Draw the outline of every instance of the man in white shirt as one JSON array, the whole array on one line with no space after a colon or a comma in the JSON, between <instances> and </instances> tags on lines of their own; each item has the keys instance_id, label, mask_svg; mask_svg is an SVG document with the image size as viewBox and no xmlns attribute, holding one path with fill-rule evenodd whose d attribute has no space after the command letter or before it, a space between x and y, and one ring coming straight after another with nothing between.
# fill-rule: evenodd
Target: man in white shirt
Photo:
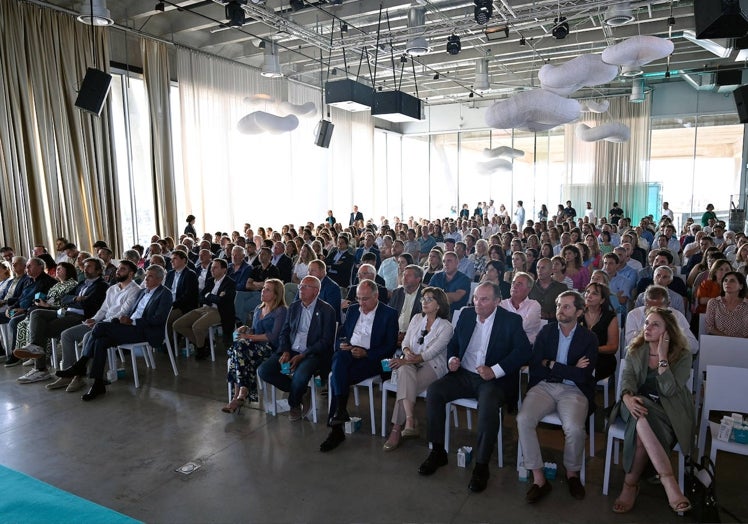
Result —
<instances>
[{"instance_id":1,"label":"man in white shirt","mask_svg":"<svg viewBox=\"0 0 748 524\"><path fill-rule=\"evenodd\" d=\"M398 257L403 253L404 245L401 240L395 240L392 244L392 256L384 259L381 263L378 273L385 281L385 286L389 291L393 291L398 285Z\"/></svg>"},{"instance_id":2,"label":"man in white shirt","mask_svg":"<svg viewBox=\"0 0 748 524\"><path fill-rule=\"evenodd\" d=\"M584 216L588 219L589 223L594 224L598 223L597 222L597 217L590 201L586 202L586 208L584 212Z\"/></svg>"},{"instance_id":3,"label":"man in white shirt","mask_svg":"<svg viewBox=\"0 0 748 524\"><path fill-rule=\"evenodd\" d=\"M689 327L689 323L681 312L675 309L670 306L670 296L668 288L658 285L651 285L646 290L644 294L644 305L632 309L628 314L626 318L625 329L625 343L628 346L635 336L643 329L646 316L646 310L651 307L662 307L667 308L672 312L676 319L681 330L688 341L689 348L693 354L697 353L699 349L699 344Z\"/></svg>"},{"instance_id":4,"label":"man in white shirt","mask_svg":"<svg viewBox=\"0 0 748 524\"><path fill-rule=\"evenodd\" d=\"M75 346L79 342L83 348L87 347L87 341L95 324L104 321L109 321L124 315L131 309L133 301L141 288L134 280L134 276L137 271L137 266L129 260L122 260L119 265L115 274L115 284L108 288L104 302L97 312L91 319L85 320L82 324L69 328L61 333L61 341L63 357L61 368L64 369L72 365L76 361ZM76 392L85 386L85 382L82 376L75 376L66 378L60 378L44 387L51 390L65 387L67 392Z\"/></svg>"},{"instance_id":5,"label":"man in white shirt","mask_svg":"<svg viewBox=\"0 0 748 524\"><path fill-rule=\"evenodd\" d=\"M519 272L515 276L512 282L510 290L510 298L501 301L500 306L506 310L521 316L523 328L531 344L534 343L536 337L541 327L541 308L538 301L527 298L534 285L534 280L530 274L523 272Z\"/></svg>"}]
</instances>

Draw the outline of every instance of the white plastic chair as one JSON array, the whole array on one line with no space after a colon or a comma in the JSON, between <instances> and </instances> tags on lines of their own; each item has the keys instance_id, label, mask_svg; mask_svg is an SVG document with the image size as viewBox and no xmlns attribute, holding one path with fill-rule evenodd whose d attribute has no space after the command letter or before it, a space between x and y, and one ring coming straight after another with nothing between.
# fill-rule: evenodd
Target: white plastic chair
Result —
<instances>
[{"instance_id":1,"label":"white plastic chair","mask_svg":"<svg viewBox=\"0 0 748 524\"><path fill-rule=\"evenodd\" d=\"M117 370L116 363L115 350L119 353L120 359L124 362L123 350L129 350L131 355L132 371L136 389L140 387L136 358L139 355L143 357L147 368L151 368L155 369L156 365L152 346L146 341L128 344L121 344L115 347L108 348L108 357L110 370ZM174 375L178 377L178 372L174 355L168 334L166 325L164 325L164 340L171 363Z\"/></svg>"},{"instance_id":2,"label":"white plastic chair","mask_svg":"<svg viewBox=\"0 0 748 524\"><path fill-rule=\"evenodd\" d=\"M472 423L470 410L478 411L478 403L477 399L471 398L459 398L447 403L446 406L445 431L445 449L449 454L450 432L450 415L454 413L455 427L457 427L457 417L456 410L457 406L466 408L467 412L467 425L468 429L472 429ZM504 463L503 458L503 409L500 405L499 410L499 426L497 435L498 455L498 467L503 468Z\"/></svg>"},{"instance_id":3,"label":"white plastic chair","mask_svg":"<svg viewBox=\"0 0 748 524\"><path fill-rule=\"evenodd\" d=\"M258 392L261 392L264 403L266 407L273 416L277 416L278 411L277 402L277 388L270 384L263 382L257 373L257 382ZM311 389L311 404L312 404L310 412L314 423L318 423L317 402L317 392L314 377L312 377L309 382L309 386ZM228 397L230 402L233 397L232 383L228 383ZM269 399L268 401L268 386L270 388Z\"/></svg>"},{"instance_id":4,"label":"white plastic chair","mask_svg":"<svg viewBox=\"0 0 748 524\"><path fill-rule=\"evenodd\" d=\"M701 335L699 338L698 371L695 378L695 397L697 413L701 402L701 392L704 373L709 365L748 368L748 339L735 337L727 337L711 335Z\"/></svg>"},{"instance_id":5,"label":"white plastic chair","mask_svg":"<svg viewBox=\"0 0 748 524\"><path fill-rule=\"evenodd\" d=\"M708 425L710 431L711 439L710 458L716 467L716 457L719 450L748 456L748 445L732 442L726 442L716 439L721 424L709 421L709 411L722 411L744 413L748 413L748 369L708 365L707 370L707 377L705 395L699 432L699 454L706 453L706 430Z\"/></svg>"},{"instance_id":6,"label":"white plastic chair","mask_svg":"<svg viewBox=\"0 0 748 524\"><path fill-rule=\"evenodd\" d=\"M387 392L397 392L397 384L393 384L391 380L386 380L381 385L381 407L382 411L381 420L381 433L382 437L387 436ZM419 398L426 398L426 389L417 396Z\"/></svg>"},{"instance_id":7,"label":"white plastic chair","mask_svg":"<svg viewBox=\"0 0 748 524\"><path fill-rule=\"evenodd\" d=\"M376 435L376 421L374 409L374 384L383 384L380 375L375 375L352 385L354 393L354 405L359 407L360 403L358 389L360 387L364 387L368 388L369 392L370 422L371 426L372 435ZM330 409L332 400L332 395L328 388L328 413ZM328 386L331 382L332 378L332 372L330 372L328 376Z\"/></svg>"}]
</instances>

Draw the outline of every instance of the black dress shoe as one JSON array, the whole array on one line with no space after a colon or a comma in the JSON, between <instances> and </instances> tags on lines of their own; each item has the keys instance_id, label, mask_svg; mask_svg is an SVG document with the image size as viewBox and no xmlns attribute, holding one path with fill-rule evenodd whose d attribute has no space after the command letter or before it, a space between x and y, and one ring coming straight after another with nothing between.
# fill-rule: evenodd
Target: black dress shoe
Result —
<instances>
[{"instance_id":1,"label":"black dress shoe","mask_svg":"<svg viewBox=\"0 0 748 524\"><path fill-rule=\"evenodd\" d=\"M320 446L320 452L327 452L332 450L338 447L345 439L345 435L342 430L337 430L340 428L334 428L330 433L327 438Z\"/></svg>"},{"instance_id":2,"label":"black dress shoe","mask_svg":"<svg viewBox=\"0 0 748 524\"><path fill-rule=\"evenodd\" d=\"M95 383L91 387L88 392L82 395L82 401L89 401L93 400L99 396L106 394L106 389L103 383Z\"/></svg>"},{"instance_id":3,"label":"black dress shoe","mask_svg":"<svg viewBox=\"0 0 748 524\"><path fill-rule=\"evenodd\" d=\"M477 493L481 492L485 490L487 486L487 482L489 478L489 472L488 468L486 464L476 464L472 474L469 486L470 491Z\"/></svg>"},{"instance_id":4,"label":"black dress shoe","mask_svg":"<svg viewBox=\"0 0 748 524\"><path fill-rule=\"evenodd\" d=\"M586 492L584 486L582 485L579 477L575 476L576 477L568 477L567 480L569 491L572 497L578 500L584 500Z\"/></svg>"},{"instance_id":5,"label":"black dress shoe","mask_svg":"<svg viewBox=\"0 0 748 524\"><path fill-rule=\"evenodd\" d=\"M438 468L447 465L448 461L448 457L446 451L442 450L438 451L432 451L427 458L420 466L418 470L419 474L426 476L432 475Z\"/></svg>"},{"instance_id":6,"label":"black dress shoe","mask_svg":"<svg viewBox=\"0 0 748 524\"><path fill-rule=\"evenodd\" d=\"M55 374L57 377L64 378L71 378L77 376L86 376L87 367L85 362L81 360L78 360L71 366L65 369L56 371Z\"/></svg>"},{"instance_id":7,"label":"black dress shoe","mask_svg":"<svg viewBox=\"0 0 748 524\"><path fill-rule=\"evenodd\" d=\"M195 353L195 358L197 361L201 361L207 359L210 355L210 350L206 348L196 348Z\"/></svg>"},{"instance_id":8,"label":"black dress shoe","mask_svg":"<svg viewBox=\"0 0 748 524\"><path fill-rule=\"evenodd\" d=\"M551 483L546 480L545 484L539 486L533 483L529 489L526 494L526 501L531 504L536 503L552 491Z\"/></svg>"},{"instance_id":9,"label":"black dress shoe","mask_svg":"<svg viewBox=\"0 0 748 524\"><path fill-rule=\"evenodd\" d=\"M341 426L346 422L350 421L350 417L346 409L337 409L334 414L330 421L330 426Z\"/></svg>"}]
</instances>

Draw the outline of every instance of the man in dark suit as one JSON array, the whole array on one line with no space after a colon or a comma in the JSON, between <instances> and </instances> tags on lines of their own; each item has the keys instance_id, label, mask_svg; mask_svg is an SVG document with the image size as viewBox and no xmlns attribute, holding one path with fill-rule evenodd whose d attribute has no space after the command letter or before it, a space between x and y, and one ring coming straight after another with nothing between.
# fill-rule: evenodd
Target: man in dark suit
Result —
<instances>
[{"instance_id":1,"label":"man in dark suit","mask_svg":"<svg viewBox=\"0 0 748 524\"><path fill-rule=\"evenodd\" d=\"M353 210L350 214L349 222L349 226L353 226L355 222L359 221L363 222L364 220L364 216L359 210L357 205L353 205Z\"/></svg>"},{"instance_id":2,"label":"man in dark suit","mask_svg":"<svg viewBox=\"0 0 748 524\"><path fill-rule=\"evenodd\" d=\"M265 381L289 393L288 402L290 407L289 420L294 421L307 417L311 408L311 399L307 386L314 373L328 374L331 364L335 332L335 313L332 306L318 298L320 290L320 282L315 276L305 276L299 286L300 299L290 305L286 319L280 334L278 350L258 368L258 375ZM281 372L281 365L286 362L290 363L292 377Z\"/></svg>"},{"instance_id":3,"label":"man in dark suit","mask_svg":"<svg viewBox=\"0 0 748 524\"><path fill-rule=\"evenodd\" d=\"M82 400L90 401L106 393L104 382L104 370L107 362L108 348L122 344L147 341L152 345L159 345L164 337L164 327L173 302L171 292L162 285L165 275L164 269L153 264L146 272L144 282L145 288L141 290L128 314L108 322L97 323L93 329L88 344L79 360L69 368L56 373L57 377L66 378L85 375L89 355L93 353L93 361L89 377L95 380L89 391L82 396Z\"/></svg>"},{"instance_id":4,"label":"man in dark suit","mask_svg":"<svg viewBox=\"0 0 748 524\"><path fill-rule=\"evenodd\" d=\"M557 411L565 433L564 462L570 494L577 499L583 499L586 492L579 479L585 448L585 422L594 405L594 373L597 357L598 344L596 335L577 323L584 311L585 302L583 297L575 291L565 291L556 298L558 325L549 324L542 329L535 341L528 385L528 391L517 417L517 426L526 468L533 472L533 483L527 492L526 499L528 503L535 503L551 491L551 485L545 478L542 458L536 430L538 422L546 415Z\"/></svg>"},{"instance_id":5,"label":"man in dark suit","mask_svg":"<svg viewBox=\"0 0 748 524\"><path fill-rule=\"evenodd\" d=\"M291 259L285 253L285 244L279 241L274 243L273 248L273 255L271 263L278 268L279 277L284 283L288 283L292 281L293 263Z\"/></svg>"},{"instance_id":6,"label":"man in dark suit","mask_svg":"<svg viewBox=\"0 0 748 524\"><path fill-rule=\"evenodd\" d=\"M397 312L379 301L377 284L371 280L362 280L357 287L358 304L350 306L340 337L336 342L337 350L333 356L331 381L329 387L331 398L329 425L332 429L330 434L320 447L320 451L326 452L335 448L345 440L343 424L350 419L347 410L347 404L350 386L381 372L381 359L391 358L396 348L397 332Z\"/></svg>"},{"instance_id":7,"label":"man in dark suit","mask_svg":"<svg viewBox=\"0 0 748 524\"><path fill-rule=\"evenodd\" d=\"M40 297L46 298L47 293L51 287L57 283L56 279L47 274L45 262L41 258L32 257L26 263L26 274L29 279L22 289L17 299L15 297L8 301L8 308L5 312L3 323L9 323L8 329L10 336L9 340L14 344L17 337L18 323L27 318L28 314L36 308L36 300ZM5 367L10 367L20 362L17 356L11 354L6 361Z\"/></svg>"},{"instance_id":8,"label":"man in dark suit","mask_svg":"<svg viewBox=\"0 0 748 524\"><path fill-rule=\"evenodd\" d=\"M316 277L321 283L321 288L319 294L319 298L333 307L336 317L336 321L339 325L341 321L341 294L340 287L332 279L327 276L326 265L323 260L316 259L309 262L309 275Z\"/></svg>"},{"instance_id":9,"label":"man in dark suit","mask_svg":"<svg viewBox=\"0 0 748 524\"><path fill-rule=\"evenodd\" d=\"M354 258L348 249L349 245L349 241L347 236L340 234L337 239L337 247L332 249L325 260L327 268L327 275L341 287L348 287L350 283L350 279Z\"/></svg>"},{"instance_id":10,"label":"man in dark suit","mask_svg":"<svg viewBox=\"0 0 748 524\"><path fill-rule=\"evenodd\" d=\"M390 307L396 310L398 314L398 345L401 344L411 320L414 316L422 311L421 296L422 288L423 270L419 265L411 264L406 267L403 271L403 285L396 288L393 292L389 302Z\"/></svg>"},{"instance_id":11,"label":"man in dark suit","mask_svg":"<svg viewBox=\"0 0 748 524\"><path fill-rule=\"evenodd\" d=\"M427 392L428 436L432 444L432 452L419 468L419 474L431 475L440 467L447 464L447 454L444 448L445 408L447 402L460 398L474 398L478 400L478 441L476 451L476 463L469 486L471 491L479 492L485 489L489 475L488 465L494 446L499 425L499 407L517 396L519 368L531 359L531 346L522 326L522 318L499 307L501 296L499 286L485 281L477 287L474 294L474 307L462 308L453 336L448 345L448 374L430 385Z\"/></svg>"},{"instance_id":12,"label":"man in dark suit","mask_svg":"<svg viewBox=\"0 0 748 524\"><path fill-rule=\"evenodd\" d=\"M224 343L230 346L235 325L235 315L234 302L236 290L234 281L227 274L228 265L225 259L214 259L211 268L211 275L199 297L199 302L201 306L185 314L175 321L173 325L174 330L189 340L196 348L195 356L196 360L202 360L208 357L211 351L205 347L210 326L220 323L222 327Z\"/></svg>"},{"instance_id":13,"label":"man in dark suit","mask_svg":"<svg viewBox=\"0 0 748 524\"><path fill-rule=\"evenodd\" d=\"M378 269L381 263L381 254L375 242L375 235L371 232L366 232L364 239L364 244L357 248L355 255L355 264L361 264L363 255L367 253L372 253L375 257L375 261L373 265Z\"/></svg>"},{"instance_id":14,"label":"man in dark suit","mask_svg":"<svg viewBox=\"0 0 748 524\"><path fill-rule=\"evenodd\" d=\"M28 338L29 344L14 351L14 356L21 358L34 358L34 370L19 378L19 382L24 383L38 382L49 378L46 365L46 345L50 338L58 338L63 331L71 327L78 325L85 320L94 316L103 303L109 286L103 277L104 266L101 260L97 258L90 258L85 261L83 266L85 279L74 288L61 299L61 304L64 314L59 316L57 308L51 309L47 308L48 304L43 300L34 301L39 307L29 314Z\"/></svg>"},{"instance_id":15,"label":"man in dark suit","mask_svg":"<svg viewBox=\"0 0 748 524\"><path fill-rule=\"evenodd\" d=\"M188 257L183 251L175 250L172 254L172 270L168 271L165 279L164 286L171 291L173 300L173 306L167 324L171 330L174 322L183 315L197 308L199 299L199 286L197 274L187 267Z\"/></svg>"}]
</instances>

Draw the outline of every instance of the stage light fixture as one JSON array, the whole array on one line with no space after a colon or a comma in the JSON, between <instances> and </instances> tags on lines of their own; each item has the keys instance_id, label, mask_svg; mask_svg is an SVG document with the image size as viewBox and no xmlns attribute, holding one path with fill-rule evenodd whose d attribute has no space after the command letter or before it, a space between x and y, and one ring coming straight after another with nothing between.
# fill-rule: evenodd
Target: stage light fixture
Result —
<instances>
[{"instance_id":1,"label":"stage light fixture","mask_svg":"<svg viewBox=\"0 0 748 524\"><path fill-rule=\"evenodd\" d=\"M525 37L522 36L519 41L519 45L521 46L525 46L526 45L526 41Z\"/></svg>"},{"instance_id":2,"label":"stage light fixture","mask_svg":"<svg viewBox=\"0 0 748 524\"><path fill-rule=\"evenodd\" d=\"M439 80L440 76L438 72L434 74L433 79L434 80Z\"/></svg>"},{"instance_id":3,"label":"stage light fixture","mask_svg":"<svg viewBox=\"0 0 748 524\"><path fill-rule=\"evenodd\" d=\"M242 27L246 21L246 14L241 5L247 2L245 1L232 0L226 4L225 9L226 17L229 21L228 25L232 27Z\"/></svg>"},{"instance_id":4,"label":"stage light fixture","mask_svg":"<svg viewBox=\"0 0 748 524\"><path fill-rule=\"evenodd\" d=\"M451 55L456 55L460 52L461 48L461 41L459 35L453 34L447 37L446 51Z\"/></svg>"},{"instance_id":5,"label":"stage light fixture","mask_svg":"<svg viewBox=\"0 0 748 524\"><path fill-rule=\"evenodd\" d=\"M552 35L557 39L564 39L569 33L569 25L567 21L566 17L561 16L554 19L554 27L552 31Z\"/></svg>"},{"instance_id":6,"label":"stage light fixture","mask_svg":"<svg viewBox=\"0 0 748 524\"><path fill-rule=\"evenodd\" d=\"M474 10L474 17L476 22L481 25L485 25L488 21L492 15L493 9L493 4L492 0L474 0L475 5Z\"/></svg>"},{"instance_id":7,"label":"stage light fixture","mask_svg":"<svg viewBox=\"0 0 748 524\"><path fill-rule=\"evenodd\" d=\"M161 1L156 4L154 9L157 11L162 12L166 11L165 10L165 3L162 1Z\"/></svg>"}]
</instances>

